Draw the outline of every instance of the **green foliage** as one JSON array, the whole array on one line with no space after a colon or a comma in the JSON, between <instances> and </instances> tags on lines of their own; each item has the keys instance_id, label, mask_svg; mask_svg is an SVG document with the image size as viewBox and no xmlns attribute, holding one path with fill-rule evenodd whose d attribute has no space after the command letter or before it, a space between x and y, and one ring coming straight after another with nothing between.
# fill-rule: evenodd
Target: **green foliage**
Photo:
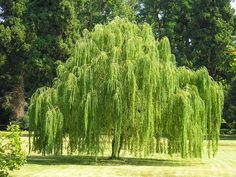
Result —
<instances>
[{"instance_id":1,"label":"green foliage","mask_svg":"<svg viewBox=\"0 0 236 177\"><path fill-rule=\"evenodd\" d=\"M17 169L21 166L26 162L25 154L22 152L21 147L21 133L18 125L14 124L12 124L7 128L7 132L1 132L0 141L0 176L8 176L9 171L11 171Z\"/></svg>"},{"instance_id":2,"label":"green foliage","mask_svg":"<svg viewBox=\"0 0 236 177\"><path fill-rule=\"evenodd\" d=\"M31 45L31 47L27 57L25 69L25 82L26 92L30 95L39 87L49 85L55 76L56 61L60 60L65 61L71 54L73 47L79 36L78 29L79 31L79 22L77 18L77 14L76 1L66 0L52 1L36 0L32 0L27 3L27 9L25 19L27 25L28 39Z\"/></svg>"},{"instance_id":3,"label":"green foliage","mask_svg":"<svg viewBox=\"0 0 236 177\"><path fill-rule=\"evenodd\" d=\"M97 23L105 23L112 20L117 15L131 19L135 19L135 15L134 8L137 0L126 1L120 0L101 1L97 0L90 1L86 0L69 0L49 1L45 2L44 0L32 0L27 3L27 9L25 17L28 35L28 40L31 45L31 47L26 60L25 79L25 90L30 97L36 89L42 86L50 86L51 83L56 74L57 61L66 61L70 56L73 51L73 47L80 36L79 30L81 32L85 29L92 30Z\"/></svg>"},{"instance_id":4,"label":"green foliage","mask_svg":"<svg viewBox=\"0 0 236 177\"><path fill-rule=\"evenodd\" d=\"M201 0L196 3L196 4L193 8L193 19L191 24L192 28L191 29L192 33L191 38L192 47L196 50L192 54L193 59L196 67L203 66L207 67L211 76L216 79L225 79L224 74L228 72L228 71L224 69L227 58L226 53L227 49L227 45L231 44L231 37L233 30L233 14L234 12L230 4L230 0L221 0L212 2L208 2ZM202 51L199 54L197 51L198 50Z\"/></svg>"},{"instance_id":5,"label":"green foliage","mask_svg":"<svg viewBox=\"0 0 236 177\"><path fill-rule=\"evenodd\" d=\"M164 37L161 41L156 41L151 28L147 23L140 26L125 20L117 18L105 26L97 24L92 32L84 31L83 36L78 42L72 55L65 63L60 63L57 69L57 76L54 80L52 87L44 87L37 90L31 98L28 114L30 125L30 135L33 140L33 149L44 154L61 154L64 146L71 153L76 151L91 154L97 154L103 150L102 140L104 136L109 140L113 139L112 144L112 157L118 157L121 147L135 155L144 156L156 152L160 152L172 154L177 153L184 157L201 157L203 150L203 140L207 138L209 155L217 153L219 131L223 101L223 92L222 87L212 80L205 68L196 71L192 71L186 68L177 68L175 58L171 53L169 41ZM67 139L66 145L62 139Z\"/></svg>"},{"instance_id":6,"label":"green foliage","mask_svg":"<svg viewBox=\"0 0 236 177\"><path fill-rule=\"evenodd\" d=\"M79 30L81 31L86 28L90 30L98 23L105 23L111 20L117 15L134 20L135 16L134 8L137 0L122 1L124 0L98 1L72 0L47 1L39 0L0 0L0 112L2 113L1 124L7 124L9 119L20 118L24 117L25 97L29 98L37 88L45 85L49 86L56 74L57 61L66 61L73 51L73 47L80 35Z\"/></svg>"},{"instance_id":7,"label":"green foliage","mask_svg":"<svg viewBox=\"0 0 236 177\"><path fill-rule=\"evenodd\" d=\"M79 10L78 15L78 19L80 20L81 28L80 28L82 32L85 29L92 30L96 24L103 24L108 22L112 20L117 16L124 18L128 18L130 20L135 20L136 16L135 12L137 4L137 0L130 0L126 1L122 0L106 0L108 1L95 0L91 1L87 0L79 0L77 5Z\"/></svg>"},{"instance_id":8,"label":"green foliage","mask_svg":"<svg viewBox=\"0 0 236 177\"><path fill-rule=\"evenodd\" d=\"M173 51L176 56L178 64L194 68L206 67L213 78L218 80L227 79L228 66L227 47L231 42L231 35L233 31L233 17L234 13L229 0L210 1L198 0L183 0L179 1L171 0L159 0L155 1L149 0L140 0L141 5L139 16L139 21L146 21L151 24L152 24L154 33L159 37L166 36L170 39Z\"/></svg>"},{"instance_id":9,"label":"green foliage","mask_svg":"<svg viewBox=\"0 0 236 177\"><path fill-rule=\"evenodd\" d=\"M190 27L191 27L190 23L192 19L192 8L196 3L192 0L179 0L181 1L171 0L166 1L164 0L158 0L154 1L150 0L140 0L139 3L143 5L140 6L140 12L138 15L138 21L145 21L151 24L154 34L160 38L167 36L171 42L171 46L175 55L177 58L178 65L182 65L192 67L192 57L186 56L194 50L191 48L189 39L190 39L191 32Z\"/></svg>"},{"instance_id":10,"label":"green foliage","mask_svg":"<svg viewBox=\"0 0 236 177\"><path fill-rule=\"evenodd\" d=\"M2 11L0 17L2 19L0 22L0 84L0 112L3 112L3 119L10 117L17 118L22 117L24 106L25 100L24 102L23 83L23 71L25 55L29 49L29 46L26 41L26 28L23 19L26 7L26 0L0 0L0 6ZM8 122L8 119L3 122Z\"/></svg>"},{"instance_id":11,"label":"green foliage","mask_svg":"<svg viewBox=\"0 0 236 177\"><path fill-rule=\"evenodd\" d=\"M236 93L235 95L236 89L236 78L233 78L231 84L227 90L226 98L225 103L224 114L224 118L227 122L228 123L232 125L231 129L232 128L236 128L236 117L235 119L236 111Z\"/></svg>"},{"instance_id":12,"label":"green foliage","mask_svg":"<svg viewBox=\"0 0 236 177\"><path fill-rule=\"evenodd\" d=\"M228 72L227 73L223 73L227 76L227 81L225 84L225 104L223 112L223 116L224 118L230 126L232 128L236 128L236 115L235 117L236 111L236 99L235 95L236 83L236 49L235 36L232 36L232 44L228 46L227 50L228 56L228 60L226 60L228 68L227 67ZM232 132L227 132L230 134ZM232 131L233 134L235 132L233 131Z\"/></svg>"}]
</instances>

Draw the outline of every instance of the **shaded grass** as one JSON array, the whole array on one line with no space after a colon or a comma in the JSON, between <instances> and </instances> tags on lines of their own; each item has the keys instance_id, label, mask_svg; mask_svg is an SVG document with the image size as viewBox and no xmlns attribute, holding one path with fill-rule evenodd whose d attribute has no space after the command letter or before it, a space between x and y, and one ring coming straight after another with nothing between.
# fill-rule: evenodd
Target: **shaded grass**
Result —
<instances>
[{"instance_id":1,"label":"shaded grass","mask_svg":"<svg viewBox=\"0 0 236 177\"><path fill-rule=\"evenodd\" d=\"M236 140L236 136L232 135L221 135L220 138L220 140Z\"/></svg>"},{"instance_id":2,"label":"shaded grass","mask_svg":"<svg viewBox=\"0 0 236 177\"><path fill-rule=\"evenodd\" d=\"M143 158L131 158L129 157L117 159L115 160L108 157L104 157L86 156L63 156L59 157L53 156L49 157L37 156L28 156L27 163L30 164L51 165L72 165L70 164L77 165L86 165L107 166L112 166L125 165L146 166L189 166L198 164L202 164L203 163L198 161L174 160L155 159Z\"/></svg>"}]
</instances>

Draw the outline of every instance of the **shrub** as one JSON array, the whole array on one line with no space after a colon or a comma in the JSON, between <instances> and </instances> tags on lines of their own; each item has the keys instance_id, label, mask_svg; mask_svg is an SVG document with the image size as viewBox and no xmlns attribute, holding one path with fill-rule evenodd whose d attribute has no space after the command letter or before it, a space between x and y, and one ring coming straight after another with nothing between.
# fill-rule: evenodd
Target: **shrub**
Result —
<instances>
[{"instance_id":1,"label":"shrub","mask_svg":"<svg viewBox=\"0 0 236 177\"><path fill-rule=\"evenodd\" d=\"M0 137L0 176L9 176L9 171L16 170L14 169L19 169L19 167L23 165L26 161L25 155L21 148L21 138L20 140L21 134L19 126L20 125L12 124L7 128L7 132L1 132Z\"/></svg>"}]
</instances>

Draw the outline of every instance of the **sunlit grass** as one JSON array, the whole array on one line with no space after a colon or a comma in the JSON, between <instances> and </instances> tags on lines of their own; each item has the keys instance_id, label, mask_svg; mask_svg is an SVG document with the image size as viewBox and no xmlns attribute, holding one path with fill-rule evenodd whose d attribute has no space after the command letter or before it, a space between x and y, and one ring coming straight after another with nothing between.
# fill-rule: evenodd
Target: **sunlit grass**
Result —
<instances>
[{"instance_id":1,"label":"sunlit grass","mask_svg":"<svg viewBox=\"0 0 236 177\"><path fill-rule=\"evenodd\" d=\"M12 177L49 177L84 176L155 176L184 176L189 177L193 176L196 177L200 176L204 177L211 176L221 176L230 177L236 176L236 140L224 137L225 140L220 140L219 153L215 158L207 159L209 158L191 160L189 159L182 160L178 158L172 158L165 156L157 156L159 155L152 156L159 159L147 158L136 158L128 156L128 157L117 160L112 160L107 157L73 156L64 156L60 157L48 156L44 157L40 155L31 153L28 157L28 163L18 171L11 173ZM25 148L26 150L28 141L27 138L23 138Z\"/></svg>"}]
</instances>

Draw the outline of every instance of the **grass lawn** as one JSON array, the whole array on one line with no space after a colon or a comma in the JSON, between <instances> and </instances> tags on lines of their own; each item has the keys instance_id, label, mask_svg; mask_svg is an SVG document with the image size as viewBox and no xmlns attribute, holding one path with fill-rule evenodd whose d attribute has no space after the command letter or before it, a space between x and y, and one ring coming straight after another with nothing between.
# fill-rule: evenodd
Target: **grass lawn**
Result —
<instances>
[{"instance_id":1,"label":"grass lawn","mask_svg":"<svg viewBox=\"0 0 236 177\"><path fill-rule=\"evenodd\" d=\"M143 159L128 157L117 160L111 160L107 157L98 157L97 162L95 162L95 157L79 156L67 156L57 157L49 156L43 157L36 154L30 154L28 157L28 163L19 170L17 170L11 173L11 177L57 177L92 176L90 177L99 176L103 177L110 176L150 176L171 177L169 176L202 177L222 176L229 177L236 177L236 139L223 138L220 142L218 155L214 158L208 159L209 158L190 160L188 159L182 160L178 158L168 158L163 156L159 156L159 160L149 158Z\"/></svg>"}]
</instances>

